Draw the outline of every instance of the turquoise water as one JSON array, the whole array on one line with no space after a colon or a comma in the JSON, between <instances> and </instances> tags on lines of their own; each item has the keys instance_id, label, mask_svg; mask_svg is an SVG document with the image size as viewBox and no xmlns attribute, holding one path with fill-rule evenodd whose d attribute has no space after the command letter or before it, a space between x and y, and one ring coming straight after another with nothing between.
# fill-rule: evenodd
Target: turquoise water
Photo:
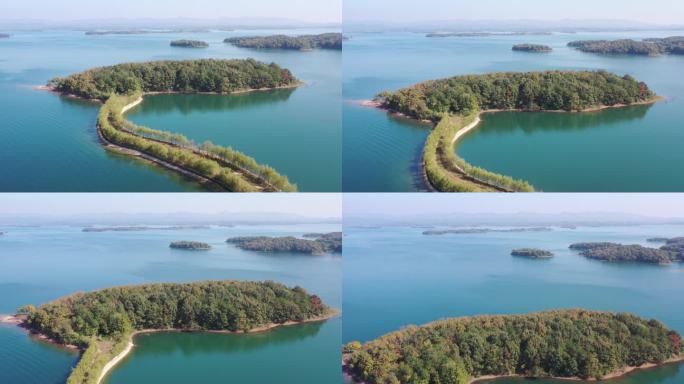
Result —
<instances>
[{"instance_id":1,"label":"turquoise water","mask_svg":"<svg viewBox=\"0 0 684 384\"><path fill-rule=\"evenodd\" d=\"M107 153L98 142L94 127L99 104L69 100L31 87L44 84L54 76L63 76L93 67L123 62L174 59L215 58L253 58L267 62L275 62L289 69L307 84L293 91L223 97L211 96L174 96L172 102L150 100L151 106L143 105L134 112L134 120L157 129L177 130L198 141L209 139L218 144L230 145L285 174L304 191L339 191L341 166L340 79L341 52L337 51L288 52L241 49L222 43L223 39L230 36L279 33L296 34L323 32L318 30L247 31L165 34L87 36L77 31L12 32L12 38L0 40L0 115L3 119L0 129L4 139L0 142L0 191L200 191L199 185L173 173L142 162ZM205 49L188 49L169 47L169 40L188 38L208 41L211 45ZM310 167L314 158L317 167Z\"/></svg>"},{"instance_id":2,"label":"turquoise water","mask_svg":"<svg viewBox=\"0 0 684 384\"><path fill-rule=\"evenodd\" d=\"M183 282L213 279L274 280L291 286L299 285L316 294L333 307L341 308L341 257L330 255L318 257L292 254L270 255L243 251L225 243L225 238L243 235L299 235L309 232L325 232L339 230L336 225L295 225L291 226L243 226L171 231L118 232L84 233L80 227L4 227L0 247L0 313L12 313L18 306L30 303L40 304L71 293L119 285L159 282ZM111 376L111 383L149 383L149 374L162 364L170 376L173 371L179 380L189 374L205 382L222 382L217 375L225 375L227 371L215 369L207 371L207 364L222 361L222 366L230 367L232 378L252 378L253 366L292 347L300 358L285 357L289 371L280 373L287 380L296 376L299 383L320 383L323 377L339 379L339 354L341 323L339 319L324 323L290 327L257 335L221 335L214 341L202 334L167 334L141 337L140 345ZM0 378L12 378L11 383L62 383L79 357L75 354L33 340L17 327L0 326ZM168 243L180 239L207 242L213 246L212 250L199 253L170 249ZM169 343L177 338L176 349L169 349ZM331 354L337 354L330 363Z\"/></svg>"},{"instance_id":3,"label":"turquoise water","mask_svg":"<svg viewBox=\"0 0 684 384\"><path fill-rule=\"evenodd\" d=\"M684 302L682 298L684 265L658 266L631 264L613 264L585 259L567 248L570 243L584 241L608 241L647 245L646 238L657 236L681 236L684 232L684 226L634 226L630 227L580 227L575 230L556 228L551 232L500 233L424 236L420 228L388 227L376 229L345 228L345 261L343 269L344 311L343 341L367 341L410 324L424 324L441 318L487 314L511 314L561 308L580 308L632 312L644 317L658 319L679 332L684 332L684 317L681 312ZM613 382L617 384L671 384L684 382L683 365L674 365L641 372ZM555 252L555 258L548 260L534 260L511 257L510 250L523 247L537 247ZM520 380L500 381L512 384Z\"/></svg>"},{"instance_id":4,"label":"turquoise water","mask_svg":"<svg viewBox=\"0 0 684 384\"><path fill-rule=\"evenodd\" d=\"M417 33L353 34L345 44L343 63L344 166L342 187L346 191L422 191L419 162L423 143L431 129L388 116L385 112L358 105L355 101L370 98L384 90L392 90L426 80L464 74L510 71L534 71L555 69L578 70L603 69L621 74L628 73L645 82L667 100L649 107L639 107L585 114L508 113L487 116L483 125L464 138L457 149L458 154L473 164L504 174L527 180L542 191L684 191L684 178L676 176L684 171L684 153L676 147L684 138L680 122L684 116L684 83L678 73L684 64L684 56L647 57L605 56L584 53L565 47L571 40L633 38L682 35L681 31L656 32L555 34L548 36L520 36L427 38ZM523 42L551 45L555 52L548 54L534 54L510 51L512 44Z\"/></svg>"}]
</instances>

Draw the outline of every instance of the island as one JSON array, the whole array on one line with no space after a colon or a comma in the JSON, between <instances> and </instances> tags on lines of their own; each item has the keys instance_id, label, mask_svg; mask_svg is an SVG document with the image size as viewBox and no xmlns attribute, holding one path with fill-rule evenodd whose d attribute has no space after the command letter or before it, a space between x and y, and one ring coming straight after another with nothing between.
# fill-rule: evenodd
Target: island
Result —
<instances>
[{"instance_id":1,"label":"island","mask_svg":"<svg viewBox=\"0 0 684 384\"><path fill-rule=\"evenodd\" d=\"M141 333L179 331L237 333L264 331L279 326L326 320L337 315L337 311L324 304L318 296L310 294L301 287L290 288L276 282L222 281L205 281L192 283L174 284L168 283L118 287L67 296L37 307L30 305L19 308L17 317L24 319L21 325L36 335L59 345L80 349L82 353L79 361L67 380L67 384L99 384L108 372L132 350L135 335Z\"/></svg>"},{"instance_id":2,"label":"island","mask_svg":"<svg viewBox=\"0 0 684 384\"><path fill-rule=\"evenodd\" d=\"M97 120L97 134L107 149L146 160L199 181L203 184L210 184L220 190L240 192L290 192L298 189L288 179L269 166L257 163L255 159L231 148L219 146L207 141L200 145L181 135L137 125L125 119L124 113L142 102L144 95L163 93L204 93L229 94L259 90L296 87L301 84L290 72L274 63L266 64L252 59L234 60L201 59L181 61L158 61L139 63L129 63L92 69L66 77L52 79L48 84L48 88L61 94L104 102Z\"/></svg>"},{"instance_id":3,"label":"island","mask_svg":"<svg viewBox=\"0 0 684 384\"><path fill-rule=\"evenodd\" d=\"M631 39L609 40L585 40L568 42L568 46L584 52L603 54L638 55L643 56L656 56L666 54L680 55L684 54L684 36L674 36L665 38L650 38L640 41L636 41Z\"/></svg>"},{"instance_id":4,"label":"island","mask_svg":"<svg viewBox=\"0 0 684 384\"><path fill-rule=\"evenodd\" d=\"M1 33L0 34L0 38L9 38L10 36L9 34Z\"/></svg>"},{"instance_id":5,"label":"island","mask_svg":"<svg viewBox=\"0 0 684 384\"><path fill-rule=\"evenodd\" d=\"M245 250L272 253L297 253L317 255L321 255L327 253L342 253L342 232L331 232L317 237L316 240L302 239L291 236L279 237L257 236L246 236L230 238L225 241Z\"/></svg>"},{"instance_id":6,"label":"island","mask_svg":"<svg viewBox=\"0 0 684 384\"><path fill-rule=\"evenodd\" d=\"M550 46L537 44L517 44L512 47L513 52L514 51L528 52L539 53L545 53L552 52L553 49Z\"/></svg>"},{"instance_id":7,"label":"island","mask_svg":"<svg viewBox=\"0 0 684 384\"><path fill-rule=\"evenodd\" d=\"M524 227L520 228L503 228L499 229L485 228L462 228L456 229L434 230L427 230L421 233L424 235L432 235L459 234L474 234L497 233L507 233L530 232L542 232L553 231L553 229L548 227Z\"/></svg>"},{"instance_id":8,"label":"island","mask_svg":"<svg viewBox=\"0 0 684 384\"><path fill-rule=\"evenodd\" d=\"M551 259L554 255L553 253L547 250L540 249L534 248L521 248L512 250L511 255L518 257L524 257L534 259Z\"/></svg>"},{"instance_id":9,"label":"island","mask_svg":"<svg viewBox=\"0 0 684 384\"><path fill-rule=\"evenodd\" d=\"M590 243L576 243L569 246L570 249L579 250L579 255L592 259L610 262L634 262L654 264L667 264L684 261L684 242L675 240L666 244L659 248L644 247L640 245L625 245L621 244L604 242Z\"/></svg>"},{"instance_id":10,"label":"island","mask_svg":"<svg viewBox=\"0 0 684 384\"><path fill-rule=\"evenodd\" d=\"M206 42L197 40L187 40L184 39L180 40L171 41L170 46L174 47L191 48L205 48L209 46L210 45Z\"/></svg>"},{"instance_id":11,"label":"island","mask_svg":"<svg viewBox=\"0 0 684 384\"><path fill-rule=\"evenodd\" d=\"M353 342L344 347L343 368L356 382L369 384L392 383L442 383L465 384L484 379L512 376L531 378L554 378L592 380L619 377L637 368L656 366L684 359L682 352L684 347L680 335L656 320L646 320L631 314L590 311L581 309L568 309L518 315L479 316L445 319L421 326L410 326L364 344Z\"/></svg>"},{"instance_id":12,"label":"island","mask_svg":"<svg viewBox=\"0 0 684 384\"><path fill-rule=\"evenodd\" d=\"M322 33L324 34L312 35L289 36L285 35L259 36L250 36L226 38L223 42L242 48L269 49L302 50L324 49L341 50L342 46L343 37L341 33Z\"/></svg>"},{"instance_id":13,"label":"island","mask_svg":"<svg viewBox=\"0 0 684 384\"><path fill-rule=\"evenodd\" d=\"M663 237L652 237L654 238L649 238L645 241L649 242L660 243L664 243L668 241L670 239Z\"/></svg>"},{"instance_id":14,"label":"island","mask_svg":"<svg viewBox=\"0 0 684 384\"><path fill-rule=\"evenodd\" d=\"M209 250L212 248L209 244L201 242L189 241L175 241L170 243L169 247L174 249L191 250Z\"/></svg>"},{"instance_id":15,"label":"island","mask_svg":"<svg viewBox=\"0 0 684 384\"><path fill-rule=\"evenodd\" d=\"M423 151L423 177L429 190L449 192L534 192L534 187L524 180L518 180L471 165L455 154L454 146L465 134L478 126L481 114L503 111L536 111L577 112L590 111L641 104L652 104L660 99L645 84L628 75L620 76L602 70L598 71L561 71L492 73L480 75L467 75L428 81L395 91L381 93L369 104L411 118L435 124L426 141Z\"/></svg>"}]
</instances>

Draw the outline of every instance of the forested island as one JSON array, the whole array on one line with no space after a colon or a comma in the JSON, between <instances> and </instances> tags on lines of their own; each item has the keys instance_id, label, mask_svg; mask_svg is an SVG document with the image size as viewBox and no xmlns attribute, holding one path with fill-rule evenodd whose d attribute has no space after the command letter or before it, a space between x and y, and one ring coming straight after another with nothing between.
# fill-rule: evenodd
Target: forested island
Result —
<instances>
[{"instance_id":1,"label":"forested island","mask_svg":"<svg viewBox=\"0 0 684 384\"><path fill-rule=\"evenodd\" d=\"M602 312L575 309L542 312L520 315L504 315L455 318L437 321L420 327L412 326L386 335L363 345L357 342L348 343L344 348L343 367L356 381L368 384L395 383L438 383L461 384L471 383L479 378L490 378L507 376L572 378L577 379L597 379L621 376L636 367L663 364L670 361L681 360L683 344L680 335L656 320L646 320L631 314Z\"/></svg>"},{"instance_id":2,"label":"forested island","mask_svg":"<svg viewBox=\"0 0 684 384\"><path fill-rule=\"evenodd\" d=\"M212 248L209 244L201 242L191 241L175 241L169 244L169 248L188 250L209 250Z\"/></svg>"},{"instance_id":3,"label":"forested island","mask_svg":"<svg viewBox=\"0 0 684 384\"><path fill-rule=\"evenodd\" d=\"M68 384L98 384L107 371L131 349L133 335L143 332L170 331L247 332L265 330L276 326L323 320L337 313L322 302L318 296L310 294L301 287L290 288L275 282L206 281L186 284L153 284L112 288L86 293L79 293L64 297L38 307L30 305L19 308L18 313L27 318L22 325L32 332L40 335L58 344L75 346L83 350L79 363L72 371L67 381Z\"/></svg>"},{"instance_id":4,"label":"forested island","mask_svg":"<svg viewBox=\"0 0 684 384\"><path fill-rule=\"evenodd\" d=\"M500 233L507 233L530 232L544 232L551 231L554 229L547 227L524 227L520 228L503 228L499 229L485 228L464 228L456 229L434 230L427 230L422 233L424 235L434 235L457 234L471 234Z\"/></svg>"},{"instance_id":5,"label":"forested island","mask_svg":"<svg viewBox=\"0 0 684 384\"><path fill-rule=\"evenodd\" d=\"M547 250L540 249L534 248L521 248L519 249L515 249L511 251L511 256L523 257L535 259L548 259L553 257L554 255L553 253Z\"/></svg>"},{"instance_id":6,"label":"forested island","mask_svg":"<svg viewBox=\"0 0 684 384\"><path fill-rule=\"evenodd\" d=\"M675 238L673 239L667 239L666 244L658 248L644 247L640 245L626 245L615 243L606 242L586 243L580 243L570 244L569 249L578 250L580 255L592 259L611 262L634 262L656 264L669 264L673 262L680 262L684 261L684 238Z\"/></svg>"},{"instance_id":7,"label":"forested island","mask_svg":"<svg viewBox=\"0 0 684 384\"><path fill-rule=\"evenodd\" d=\"M174 47L193 48L205 48L209 46L208 42L196 40L187 40L183 39L181 40L177 40L170 42L170 46Z\"/></svg>"},{"instance_id":8,"label":"forested island","mask_svg":"<svg viewBox=\"0 0 684 384\"><path fill-rule=\"evenodd\" d=\"M543 53L552 52L553 49L550 46L537 44L517 44L512 47L512 50L515 51L529 52L538 53Z\"/></svg>"},{"instance_id":9,"label":"forested island","mask_svg":"<svg viewBox=\"0 0 684 384\"><path fill-rule=\"evenodd\" d=\"M314 240L302 239L291 236L279 237L257 236L246 236L230 238L225 241L245 250L275 253L299 253L316 255L320 255L326 253L342 253L342 232L332 232L317 236Z\"/></svg>"},{"instance_id":10,"label":"forested island","mask_svg":"<svg viewBox=\"0 0 684 384\"><path fill-rule=\"evenodd\" d=\"M645 56L656 56L664 54L670 54L679 55L684 54L684 36L675 36L664 38L649 38L641 41L637 41L630 39L610 40L593 40L573 41L567 44L569 46L584 52L607 54L640 55Z\"/></svg>"},{"instance_id":11,"label":"forested island","mask_svg":"<svg viewBox=\"0 0 684 384\"><path fill-rule=\"evenodd\" d=\"M223 94L298 86L300 82L287 70L274 63L266 64L251 59L241 60L226 60L203 59L182 61L157 61L142 63L130 63L92 69L66 77L53 79L47 84L50 89L63 94L89 99L106 101L100 111L97 123L99 138L110 149L129 155L137 156L205 183L209 183L223 190L239 192L266 191L296 191L296 185L290 183L286 176L278 174L273 168L257 163L255 159L229 147L218 146L208 141L199 145L181 135L135 125L124 118L123 113L142 101L142 95L160 93L214 93Z\"/></svg>"},{"instance_id":12,"label":"forested island","mask_svg":"<svg viewBox=\"0 0 684 384\"><path fill-rule=\"evenodd\" d=\"M513 72L458 76L444 79L427 81L392 92L383 92L376 96L375 102L380 107L416 119L436 123L432 132L427 138L423 152L423 163L424 175L429 187L439 191L460 192L529 192L535 189L524 180L515 180L511 177L497 174L469 164L455 154L454 145L461 137L479 124L481 113L504 111L540 111L573 112L599 110L604 108L653 103L660 99L645 84L628 75L620 76L604 71L546 71L542 72Z\"/></svg>"},{"instance_id":13,"label":"forested island","mask_svg":"<svg viewBox=\"0 0 684 384\"><path fill-rule=\"evenodd\" d=\"M322 33L324 34L312 35L288 36L287 35L255 36L225 38L224 42L243 48L268 49L304 50L321 49L325 49L342 50L342 45L343 37L341 33Z\"/></svg>"}]
</instances>

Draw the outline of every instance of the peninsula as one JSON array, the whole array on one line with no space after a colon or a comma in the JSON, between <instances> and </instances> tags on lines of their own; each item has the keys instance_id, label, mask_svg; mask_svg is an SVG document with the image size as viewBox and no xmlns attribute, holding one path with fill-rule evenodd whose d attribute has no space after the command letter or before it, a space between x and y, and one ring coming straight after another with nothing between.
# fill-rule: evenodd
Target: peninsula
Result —
<instances>
[{"instance_id":1,"label":"peninsula","mask_svg":"<svg viewBox=\"0 0 684 384\"><path fill-rule=\"evenodd\" d=\"M684 261L684 240L679 240L683 238L677 238L666 241L666 244L659 248L644 247L640 245L625 245L621 244L604 242L590 243L577 243L569 245L569 249L578 250L580 255L592 259L611 262L634 262L654 264L669 264L673 262L680 262Z\"/></svg>"},{"instance_id":2,"label":"peninsula","mask_svg":"<svg viewBox=\"0 0 684 384\"><path fill-rule=\"evenodd\" d=\"M535 378L604 379L621 376L635 369L655 366L684 359L682 352L684 347L680 335L656 320L646 320L631 314L588 311L580 309L571 309L516 315L477 316L440 320L420 327L412 326L396 331L364 344L353 342L344 347L343 367L356 381L369 384L390 383L442 383L465 384L484 379L512 376Z\"/></svg>"},{"instance_id":3,"label":"peninsula","mask_svg":"<svg viewBox=\"0 0 684 384\"><path fill-rule=\"evenodd\" d=\"M551 259L554 255L553 253L547 250L540 249L534 248L521 248L512 250L511 254L512 256L523 257L534 259Z\"/></svg>"},{"instance_id":4,"label":"peninsula","mask_svg":"<svg viewBox=\"0 0 684 384\"><path fill-rule=\"evenodd\" d=\"M82 350L81 358L67 380L67 384L99 384L109 370L132 349L134 335L140 333L178 331L236 333L264 331L278 326L325 320L337 315L337 311L326 306L318 296L310 294L300 287L290 288L275 282L206 281L183 284L154 284L119 287L84 293L78 293L44 304L37 308L31 305L21 307L17 312L25 319L21 325L30 331L59 345L72 346Z\"/></svg>"},{"instance_id":5,"label":"peninsula","mask_svg":"<svg viewBox=\"0 0 684 384\"><path fill-rule=\"evenodd\" d=\"M257 163L255 159L228 147L222 147L209 142L199 145L182 135L135 125L124 118L124 113L143 101L143 95L162 93L208 93L225 94L299 86L300 82L289 71L275 64L265 64L252 59L240 60L224 60L202 59L182 61L158 61L142 63L130 63L92 69L63 78L52 79L48 84L48 88L64 95L104 101L97 122L97 131L101 140L108 149L147 160L197 180L202 183L210 183L222 190L240 192L262 191L267 192L290 192L296 190L296 185L290 183L286 176L278 174L273 168Z\"/></svg>"},{"instance_id":6,"label":"peninsula","mask_svg":"<svg viewBox=\"0 0 684 384\"><path fill-rule=\"evenodd\" d=\"M297 253L319 255L326 253L342 253L342 232L330 232L332 233L322 234L313 240L296 238L292 236L280 237L254 236L235 237L226 240L227 243L233 244L239 248L246 250L273 253Z\"/></svg>"},{"instance_id":7,"label":"peninsula","mask_svg":"<svg viewBox=\"0 0 684 384\"><path fill-rule=\"evenodd\" d=\"M528 52L537 53L545 53L552 52L552 48L546 45L532 44L517 44L512 47L513 52L514 51Z\"/></svg>"},{"instance_id":8,"label":"peninsula","mask_svg":"<svg viewBox=\"0 0 684 384\"><path fill-rule=\"evenodd\" d=\"M182 39L184 40L177 40L170 42L170 46L174 47L191 48L205 48L209 46L210 45L206 42L197 40L188 40Z\"/></svg>"},{"instance_id":9,"label":"peninsula","mask_svg":"<svg viewBox=\"0 0 684 384\"><path fill-rule=\"evenodd\" d=\"M342 50L342 45L343 37L341 33L323 33L325 34L311 35L290 36L284 35L260 36L253 36L226 38L224 42L243 48L268 49L303 50L323 49Z\"/></svg>"},{"instance_id":10,"label":"peninsula","mask_svg":"<svg viewBox=\"0 0 684 384\"><path fill-rule=\"evenodd\" d=\"M530 192L535 190L528 182L497 174L469 164L455 153L454 147L458 140L471 130L478 127L481 113L507 111L538 111L571 112L595 111L601 109L653 103L660 99L645 84L628 75L620 76L604 71L547 71L543 72L513 72L458 76L444 79L427 81L392 92L383 92L376 96L372 105L412 118L437 124L425 142L422 163L426 182L432 190L451 192Z\"/></svg>"},{"instance_id":11,"label":"peninsula","mask_svg":"<svg viewBox=\"0 0 684 384\"><path fill-rule=\"evenodd\" d=\"M567 45L584 52L603 54L618 54L627 55L656 56L665 54L680 55L684 54L684 36L673 36L665 38L650 38L639 41L630 39L610 40L586 40L569 42Z\"/></svg>"},{"instance_id":12,"label":"peninsula","mask_svg":"<svg viewBox=\"0 0 684 384\"><path fill-rule=\"evenodd\" d=\"M209 250L212 248L209 244L201 242L189 241L175 241L171 242L169 246L170 248L186 250Z\"/></svg>"}]
</instances>

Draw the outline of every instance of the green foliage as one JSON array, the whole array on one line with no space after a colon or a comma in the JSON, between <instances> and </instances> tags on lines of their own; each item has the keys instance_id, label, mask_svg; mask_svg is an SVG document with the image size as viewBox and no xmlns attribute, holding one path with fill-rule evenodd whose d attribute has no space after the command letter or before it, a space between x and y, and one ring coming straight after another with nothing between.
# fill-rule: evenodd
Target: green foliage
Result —
<instances>
[{"instance_id":1,"label":"green foliage","mask_svg":"<svg viewBox=\"0 0 684 384\"><path fill-rule=\"evenodd\" d=\"M129 63L92 69L63 78L52 79L49 83L56 91L85 98L107 100L111 94L129 95L139 92L177 92L190 93L205 92L228 93L239 91L295 85L297 81L289 70L282 68L275 63L267 64L250 59L242 60L227 60L202 59L182 61L158 61L142 63Z\"/></svg>"},{"instance_id":2,"label":"green foliage","mask_svg":"<svg viewBox=\"0 0 684 384\"><path fill-rule=\"evenodd\" d=\"M549 258L553 257L553 253L547 250L540 249L534 248L521 248L512 250L511 255L514 256L533 258Z\"/></svg>"},{"instance_id":3,"label":"green foliage","mask_svg":"<svg viewBox=\"0 0 684 384\"><path fill-rule=\"evenodd\" d=\"M548 71L519 73L514 72L459 76L445 79L429 81L393 92L385 92L378 95L384 107L418 119L437 121L442 118L444 113L466 115L475 110L554 110L579 111L601 106L612 106L618 104L630 104L652 99L654 95L645 83L638 82L630 76L621 77L604 71Z\"/></svg>"},{"instance_id":4,"label":"green foliage","mask_svg":"<svg viewBox=\"0 0 684 384\"><path fill-rule=\"evenodd\" d=\"M341 33L322 33L324 34L312 35L290 36L284 35L256 36L226 38L223 42L244 48L271 49L308 50L317 48L324 49L332 49L341 50L343 38Z\"/></svg>"},{"instance_id":5,"label":"green foliage","mask_svg":"<svg viewBox=\"0 0 684 384\"><path fill-rule=\"evenodd\" d=\"M640 245L625 245L614 243L603 242L589 243L579 243L571 244L569 248L580 251L580 255L593 259L612 262L636 262L658 264L667 264L676 261L684 261L684 239L680 238L668 239L666 244L659 248L644 247Z\"/></svg>"},{"instance_id":6,"label":"green foliage","mask_svg":"<svg viewBox=\"0 0 684 384\"><path fill-rule=\"evenodd\" d=\"M236 237L227 239L228 243L234 244L239 248L252 251L271 252L287 252L313 254L322 254L328 252L342 253L342 232L330 232L332 233L322 234L314 240L296 238L291 236L283 237L251 236Z\"/></svg>"},{"instance_id":7,"label":"green foliage","mask_svg":"<svg viewBox=\"0 0 684 384\"><path fill-rule=\"evenodd\" d=\"M67 380L67 384L96 384L100 374L104 368L106 364L119 354L124 351L128 344L130 336L128 333L114 336L111 340L106 340L95 338L89 338L86 343L87 347L82 354L78 363L73 369ZM106 350L101 350L102 344L113 344Z\"/></svg>"},{"instance_id":8,"label":"green foliage","mask_svg":"<svg viewBox=\"0 0 684 384\"><path fill-rule=\"evenodd\" d=\"M193 241L175 241L170 243L169 247L171 248L189 250L209 250L212 248L211 245L206 243Z\"/></svg>"},{"instance_id":9,"label":"green foliage","mask_svg":"<svg viewBox=\"0 0 684 384\"><path fill-rule=\"evenodd\" d=\"M546 45L532 44L517 44L512 47L513 52L514 51L531 52L550 52L554 49Z\"/></svg>"},{"instance_id":10,"label":"green foliage","mask_svg":"<svg viewBox=\"0 0 684 384\"><path fill-rule=\"evenodd\" d=\"M215 330L244 331L273 324L280 324L290 321L302 321L326 314L329 310L316 295L310 295L301 287L289 288L279 283L271 282L206 281L186 284L153 284L112 288L68 296L43 305L28 314L27 325L31 330L45 335L60 343L80 345L89 345L92 337L116 338L133 330L150 329Z\"/></svg>"},{"instance_id":11,"label":"green foliage","mask_svg":"<svg viewBox=\"0 0 684 384\"><path fill-rule=\"evenodd\" d=\"M527 376L579 377L584 379L599 378L629 366L638 366L648 363L659 363L680 355L683 347L679 335L656 320L645 320L630 314L598 312L579 310L560 310L521 315L487 316L441 320L422 327L411 327L391 333L357 348L346 348L345 366L357 379L369 384L402 383L440 384L449 383L465 383L472 378L488 375L504 375L517 374Z\"/></svg>"},{"instance_id":12,"label":"green foliage","mask_svg":"<svg viewBox=\"0 0 684 384\"><path fill-rule=\"evenodd\" d=\"M176 47L191 48L205 48L209 46L209 44L203 41L193 40L188 40L182 39L184 40L177 40L170 42L170 46Z\"/></svg>"},{"instance_id":13,"label":"green foliage","mask_svg":"<svg viewBox=\"0 0 684 384\"><path fill-rule=\"evenodd\" d=\"M654 56L662 54L684 54L684 37L678 36L663 38L651 38L641 41L637 41L629 39L623 39L610 41L606 40L595 40L573 41L567 44L569 47L573 47L585 52L604 54L617 54Z\"/></svg>"}]
</instances>

